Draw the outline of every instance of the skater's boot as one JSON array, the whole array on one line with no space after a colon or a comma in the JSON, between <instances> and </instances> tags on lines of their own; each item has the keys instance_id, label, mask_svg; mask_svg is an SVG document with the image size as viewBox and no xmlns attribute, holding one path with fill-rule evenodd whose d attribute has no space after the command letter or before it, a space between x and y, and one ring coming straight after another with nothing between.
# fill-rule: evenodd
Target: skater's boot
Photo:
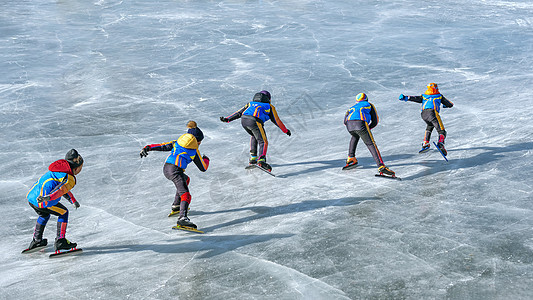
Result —
<instances>
[{"instance_id":1,"label":"skater's boot","mask_svg":"<svg viewBox=\"0 0 533 300\"><path fill-rule=\"evenodd\" d=\"M73 243L69 241L65 238L60 238L55 240L55 249L56 251L61 250L69 250L77 247L77 243Z\"/></svg>"},{"instance_id":2,"label":"skater's boot","mask_svg":"<svg viewBox=\"0 0 533 300\"><path fill-rule=\"evenodd\" d=\"M28 250L30 250L41 247L47 246L47 239L43 239L40 241L36 241L37 240L33 239L28 248Z\"/></svg>"},{"instance_id":3,"label":"skater's boot","mask_svg":"<svg viewBox=\"0 0 533 300\"><path fill-rule=\"evenodd\" d=\"M39 241L36 241L35 238L34 238L27 249L23 250L22 253L31 253L37 251L46 246L47 246L47 239L43 239Z\"/></svg>"},{"instance_id":4,"label":"skater's boot","mask_svg":"<svg viewBox=\"0 0 533 300\"><path fill-rule=\"evenodd\" d=\"M190 220L187 216L182 216L178 219L177 224L177 225L189 227L196 228L198 227L193 223Z\"/></svg>"},{"instance_id":5,"label":"skater's boot","mask_svg":"<svg viewBox=\"0 0 533 300\"><path fill-rule=\"evenodd\" d=\"M172 205L171 207L172 211L172 213L176 214L174 213L179 213L180 211L180 204L176 205Z\"/></svg>"},{"instance_id":6,"label":"skater's boot","mask_svg":"<svg viewBox=\"0 0 533 300\"><path fill-rule=\"evenodd\" d=\"M190 201L191 200L191 196L189 192L185 192L187 193L182 194L181 198L182 200L180 203L180 212L179 217L176 225L185 226L196 228L196 225L191 222L187 215L188 210Z\"/></svg>"},{"instance_id":7,"label":"skater's boot","mask_svg":"<svg viewBox=\"0 0 533 300\"><path fill-rule=\"evenodd\" d=\"M422 145L422 147L420 151L419 149L419 153L424 153L428 151L429 151L430 147L430 143L428 141L424 141Z\"/></svg>"},{"instance_id":8,"label":"skater's boot","mask_svg":"<svg viewBox=\"0 0 533 300\"><path fill-rule=\"evenodd\" d=\"M444 142L441 142L437 143L437 146L444 156L447 156L447 151L444 146Z\"/></svg>"},{"instance_id":9,"label":"skater's boot","mask_svg":"<svg viewBox=\"0 0 533 300\"><path fill-rule=\"evenodd\" d=\"M354 157L348 157L347 161L346 159L346 165L342 168L345 169L349 169L354 167L358 165L358 162L356 158Z\"/></svg>"},{"instance_id":10,"label":"skater's boot","mask_svg":"<svg viewBox=\"0 0 533 300\"><path fill-rule=\"evenodd\" d=\"M171 211L168 216L169 217L173 216L181 214L180 213L180 205L174 205L174 203L171 207Z\"/></svg>"},{"instance_id":11,"label":"skater's boot","mask_svg":"<svg viewBox=\"0 0 533 300\"><path fill-rule=\"evenodd\" d=\"M271 172L272 168L267 162L266 164L266 159L265 157L261 157L257 162L257 165L263 168L264 169L265 169L269 172Z\"/></svg>"},{"instance_id":12,"label":"skater's boot","mask_svg":"<svg viewBox=\"0 0 533 300\"><path fill-rule=\"evenodd\" d=\"M257 156L251 156L251 158L249 160L249 164L252 165L257 164Z\"/></svg>"},{"instance_id":13,"label":"skater's boot","mask_svg":"<svg viewBox=\"0 0 533 300\"><path fill-rule=\"evenodd\" d=\"M443 134L442 133L439 137L439 142L438 140L437 146L443 154L445 157L447 154L447 152L444 146L445 135Z\"/></svg>"},{"instance_id":14,"label":"skater's boot","mask_svg":"<svg viewBox=\"0 0 533 300\"><path fill-rule=\"evenodd\" d=\"M384 174L395 177L395 172L391 170L387 167L384 165L383 165L378 168L378 171L380 174Z\"/></svg>"}]
</instances>

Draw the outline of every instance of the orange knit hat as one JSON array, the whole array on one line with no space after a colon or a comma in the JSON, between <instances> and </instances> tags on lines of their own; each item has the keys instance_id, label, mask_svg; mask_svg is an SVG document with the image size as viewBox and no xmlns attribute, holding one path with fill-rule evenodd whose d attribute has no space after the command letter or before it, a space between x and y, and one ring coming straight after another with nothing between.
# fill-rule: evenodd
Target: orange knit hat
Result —
<instances>
[{"instance_id":1,"label":"orange knit hat","mask_svg":"<svg viewBox=\"0 0 533 300\"><path fill-rule=\"evenodd\" d=\"M427 85L427 89L425 93L427 95L431 95L438 94L439 92L438 87L436 83L430 83Z\"/></svg>"}]
</instances>

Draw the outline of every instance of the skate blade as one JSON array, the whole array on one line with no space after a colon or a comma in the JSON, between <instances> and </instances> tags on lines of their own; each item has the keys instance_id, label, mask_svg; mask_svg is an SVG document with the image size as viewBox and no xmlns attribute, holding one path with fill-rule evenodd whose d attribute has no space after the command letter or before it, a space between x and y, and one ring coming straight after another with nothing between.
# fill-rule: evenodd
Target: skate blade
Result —
<instances>
[{"instance_id":1,"label":"skate blade","mask_svg":"<svg viewBox=\"0 0 533 300\"><path fill-rule=\"evenodd\" d=\"M179 216L180 211L171 211L168 215L168 217L177 216ZM190 207L188 207L187 211L190 211Z\"/></svg>"},{"instance_id":2,"label":"skate blade","mask_svg":"<svg viewBox=\"0 0 533 300\"><path fill-rule=\"evenodd\" d=\"M172 211L172 212L168 214L168 217L176 216L179 215L179 211Z\"/></svg>"},{"instance_id":3,"label":"skate blade","mask_svg":"<svg viewBox=\"0 0 533 300\"><path fill-rule=\"evenodd\" d=\"M246 169L250 170L251 169L256 168L274 177L275 177L277 176L270 171L272 170L269 170L259 166L260 165L249 165L249 166L244 169ZM251 168L248 168L249 167Z\"/></svg>"},{"instance_id":4,"label":"skate blade","mask_svg":"<svg viewBox=\"0 0 533 300\"><path fill-rule=\"evenodd\" d=\"M355 168L359 166L358 164L355 164L351 165L347 165L342 168L342 170L350 170Z\"/></svg>"},{"instance_id":5,"label":"skate blade","mask_svg":"<svg viewBox=\"0 0 533 300\"><path fill-rule=\"evenodd\" d=\"M26 249L21 252L21 254L28 254L40 251L40 250L44 250L48 245L46 246L42 246L31 249Z\"/></svg>"},{"instance_id":6,"label":"skate blade","mask_svg":"<svg viewBox=\"0 0 533 300\"><path fill-rule=\"evenodd\" d=\"M49 257L52 258L60 256L72 255L75 254L83 252L81 248L72 248L68 250L56 250L52 255L51 253Z\"/></svg>"},{"instance_id":7,"label":"skate blade","mask_svg":"<svg viewBox=\"0 0 533 300\"><path fill-rule=\"evenodd\" d=\"M377 177L381 177L390 179L401 180L401 178L396 176L397 175L387 175L383 173L379 173L374 175Z\"/></svg>"},{"instance_id":8,"label":"skate blade","mask_svg":"<svg viewBox=\"0 0 533 300\"><path fill-rule=\"evenodd\" d=\"M172 229L179 230L181 230L191 232L199 233L203 234L204 232L205 231L201 231L193 227L178 225L176 225L172 227Z\"/></svg>"},{"instance_id":9,"label":"skate blade","mask_svg":"<svg viewBox=\"0 0 533 300\"><path fill-rule=\"evenodd\" d=\"M439 152L448 163L447 152L445 155L443 152L434 141L433 143Z\"/></svg>"}]
</instances>

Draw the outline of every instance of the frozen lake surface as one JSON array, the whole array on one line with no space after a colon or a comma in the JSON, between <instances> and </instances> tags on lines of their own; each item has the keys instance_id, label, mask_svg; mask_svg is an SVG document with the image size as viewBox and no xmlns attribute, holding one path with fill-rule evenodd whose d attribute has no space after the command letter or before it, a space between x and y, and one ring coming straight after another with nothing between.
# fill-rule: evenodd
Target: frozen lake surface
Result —
<instances>
[{"instance_id":1,"label":"frozen lake surface","mask_svg":"<svg viewBox=\"0 0 533 300\"><path fill-rule=\"evenodd\" d=\"M531 1L476 0L454 1L252 1L46 0L24 1L5 0L0 3L0 206L3 216L0 221L1 252L0 299L340 299L533 299L533 201L532 197L533 99L533 5ZM50 247L43 253L19 254L30 243L37 216L25 199L26 193L52 162L63 157L70 148L76 148L86 161L73 193L82 205L76 210L63 200L70 210L68 238L84 249L81 255L49 260ZM190 119L196 120L206 136L199 150L211 158L209 170L202 174L193 165L187 169L192 197L190 219L207 233L200 235L171 230L177 219L167 218L176 188L163 176L162 167L167 153L153 152L141 161L138 153L144 145L178 139ZM265 126L269 139L269 160L277 177L244 169L248 159L248 136L238 121L223 125L218 118L235 112L263 88L269 90L281 119L293 134L289 138L270 122ZM359 92L365 92L377 109L381 123L372 131L385 162L403 181L374 178L377 167L362 141L356 152L361 167L343 172L350 136L341 121ZM425 127L418 104L397 101L399 94L420 95L429 82L438 82L441 93L456 105L440 112L447 131L448 163L434 149L426 154L418 154ZM44 236L54 240L56 217L51 218Z\"/></svg>"}]
</instances>

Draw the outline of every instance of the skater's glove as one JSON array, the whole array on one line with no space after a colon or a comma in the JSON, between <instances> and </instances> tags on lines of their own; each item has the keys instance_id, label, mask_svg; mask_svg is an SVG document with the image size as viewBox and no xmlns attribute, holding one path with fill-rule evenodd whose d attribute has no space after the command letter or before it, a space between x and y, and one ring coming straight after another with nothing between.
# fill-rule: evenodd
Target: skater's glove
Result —
<instances>
[{"instance_id":1,"label":"skater's glove","mask_svg":"<svg viewBox=\"0 0 533 300\"><path fill-rule=\"evenodd\" d=\"M286 134L289 136L291 136L291 132L288 128Z\"/></svg>"},{"instance_id":2,"label":"skater's glove","mask_svg":"<svg viewBox=\"0 0 533 300\"><path fill-rule=\"evenodd\" d=\"M73 204L77 210L80 206L79 202L75 201L77 202L73 202Z\"/></svg>"},{"instance_id":3,"label":"skater's glove","mask_svg":"<svg viewBox=\"0 0 533 300\"><path fill-rule=\"evenodd\" d=\"M148 155L148 151L150 151L150 146L146 146L141 150L140 155L141 159L142 158L147 156Z\"/></svg>"},{"instance_id":4,"label":"skater's glove","mask_svg":"<svg viewBox=\"0 0 533 300\"><path fill-rule=\"evenodd\" d=\"M399 96L399 100L402 101L408 101L408 96L406 96L402 94Z\"/></svg>"},{"instance_id":5,"label":"skater's glove","mask_svg":"<svg viewBox=\"0 0 533 300\"><path fill-rule=\"evenodd\" d=\"M220 120L223 122L228 123L229 121L229 119L225 117L220 117Z\"/></svg>"},{"instance_id":6,"label":"skater's glove","mask_svg":"<svg viewBox=\"0 0 533 300\"><path fill-rule=\"evenodd\" d=\"M202 158L204 162L207 167L209 166L210 160L206 155L203 155Z\"/></svg>"},{"instance_id":7,"label":"skater's glove","mask_svg":"<svg viewBox=\"0 0 533 300\"><path fill-rule=\"evenodd\" d=\"M50 196L38 196L37 198L37 202L40 203L50 201Z\"/></svg>"}]
</instances>

